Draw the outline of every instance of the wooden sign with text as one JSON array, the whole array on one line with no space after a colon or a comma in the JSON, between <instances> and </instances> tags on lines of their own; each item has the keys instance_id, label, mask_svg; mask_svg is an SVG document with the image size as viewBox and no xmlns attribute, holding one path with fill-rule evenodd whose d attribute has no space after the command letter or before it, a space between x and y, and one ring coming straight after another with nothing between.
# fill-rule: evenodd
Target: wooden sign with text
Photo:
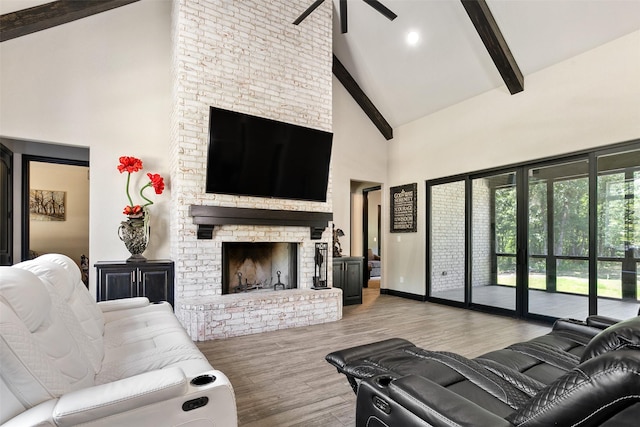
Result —
<instances>
[{"instance_id":1,"label":"wooden sign with text","mask_svg":"<svg viewBox=\"0 0 640 427\"><path fill-rule=\"evenodd\" d=\"M417 183L404 185L390 188L390 232L394 233L401 232L417 232Z\"/></svg>"}]
</instances>

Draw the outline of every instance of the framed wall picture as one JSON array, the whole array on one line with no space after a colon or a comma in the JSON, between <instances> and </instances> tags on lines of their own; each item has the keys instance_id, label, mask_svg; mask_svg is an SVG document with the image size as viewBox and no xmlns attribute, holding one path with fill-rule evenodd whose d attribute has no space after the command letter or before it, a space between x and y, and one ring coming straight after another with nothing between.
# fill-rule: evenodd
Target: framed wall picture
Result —
<instances>
[{"instance_id":1,"label":"framed wall picture","mask_svg":"<svg viewBox=\"0 0 640 427\"><path fill-rule=\"evenodd\" d=\"M41 190L31 189L29 196L29 203L30 219L38 221L65 221L66 217L66 207L65 203L66 195L66 191L61 191Z\"/></svg>"},{"instance_id":2,"label":"framed wall picture","mask_svg":"<svg viewBox=\"0 0 640 427\"><path fill-rule=\"evenodd\" d=\"M390 188L390 232L394 233L405 232L417 232L417 183L414 183Z\"/></svg>"}]
</instances>

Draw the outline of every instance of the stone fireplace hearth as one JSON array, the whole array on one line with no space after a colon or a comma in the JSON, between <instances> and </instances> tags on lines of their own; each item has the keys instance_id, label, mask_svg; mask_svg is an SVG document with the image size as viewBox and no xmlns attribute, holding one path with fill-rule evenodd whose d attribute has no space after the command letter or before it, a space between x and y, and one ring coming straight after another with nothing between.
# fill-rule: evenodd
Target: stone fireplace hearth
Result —
<instances>
[{"instance_id":1,"label":"stone fireplace hearth","mask_svg":"<svg viewBox=\"0 0 640 427\"><path fill-rule=\"evenodd\" d=\"M337 288L313 289L317 258L316 243L327 242L330 234L329 227L332 214L328 212L307 212L194 205L190 210L193 221L199 228L198 246L211 248L210 263L214 268L210 278L215 295L186 298L177 304L176 313L192 338L199 341L323 323L342 319L342 290ZM246 292L225 291L225 284L244 284ZM279 279L285 286L274 292L272 287L267 291L269 284L276 284ZM230 259L235 259L232 264L226 265Z\"/></svg>"}]
</instances>

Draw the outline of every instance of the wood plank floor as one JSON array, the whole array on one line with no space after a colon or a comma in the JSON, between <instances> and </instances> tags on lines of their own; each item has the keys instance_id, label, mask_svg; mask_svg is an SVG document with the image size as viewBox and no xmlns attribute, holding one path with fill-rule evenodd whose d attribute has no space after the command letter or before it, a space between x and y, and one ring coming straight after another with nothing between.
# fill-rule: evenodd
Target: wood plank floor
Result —
<instances>
[{"instance_id":1,"label":"wood plank floor","mask_svg":"<svg viewBox=\"0 0 640 427\"><path fill-rule=\"evenodd\" d=\"M355 397L346 379L323 359L331 351L394 337L405 338L424 348L451 351L471 357L546 333L550 326L380 294L378 288L365 288L363 304L344 307L342 320L331 323L199 343L198 345L213 366L226 374L234 387L237 401L239 425L245 427L323 426L328 427L354 426L355 422Z\"/></svg>"}]
</instances>

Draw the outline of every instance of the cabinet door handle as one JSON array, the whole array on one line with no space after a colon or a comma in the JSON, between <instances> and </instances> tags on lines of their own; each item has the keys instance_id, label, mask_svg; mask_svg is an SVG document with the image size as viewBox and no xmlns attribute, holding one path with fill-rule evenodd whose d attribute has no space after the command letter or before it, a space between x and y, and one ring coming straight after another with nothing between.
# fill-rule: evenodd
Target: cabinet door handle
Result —
<instances>
[{"instance_id":1,"label":"cabinet door handle","mask_svg":"<svg viewBox=\"0 0 640 427\"><path fill-rule=\"evenodd\" d=\"M136 280L135 279L135 272L133 271L131 271L130 275L131 279L131 283L134 284L135 284Z\"/></svg>"}]
</instances>

